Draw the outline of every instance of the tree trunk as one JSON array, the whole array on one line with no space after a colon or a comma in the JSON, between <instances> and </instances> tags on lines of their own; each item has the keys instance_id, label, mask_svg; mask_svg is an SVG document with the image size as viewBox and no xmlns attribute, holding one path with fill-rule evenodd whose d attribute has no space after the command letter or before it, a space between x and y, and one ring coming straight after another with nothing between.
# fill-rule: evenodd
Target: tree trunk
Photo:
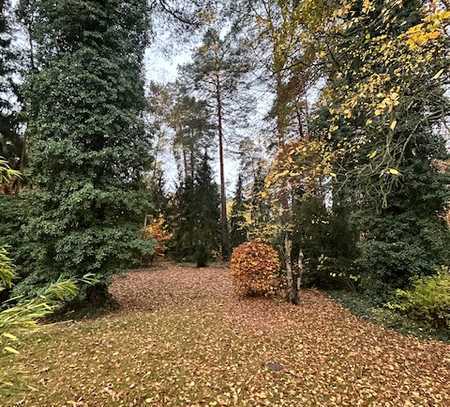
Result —
<instances>
[{"instance_id":1,"label":"tree trunk","mask_svg":"<svg viewBox=\"0 0 450 407\"><path fill-rule=\"evenodd\" d=\"M299 302L298 292L299 290L299 280L298 275L292 266L291 258L292 258L291 254L292 250L292 242L289 238L286 232L284 242L284 253L286 270L287 274L288 290L288 299L291 304L297 305Z\"/></svg>"},{"instance_id":2,"label":"tree trunk","mask_svg":"<svg viewBox=\"0 0 450 407\"><path fill-rule=\"evenodd\" d=\"M299 297L301 285L302 283L302 279L304 271L304 262L303 264L304 257L302 249L300 247L299 251L297 263L297 282L296 286L297 286L298 297Z\"/></svg>"},{"instance_id":3,"label":"tree trunk","mask_svg":"<svg viewBox=\"0 0 450 407\"><path fill-rule=\"evenodd\" d=\"M188 167L187 158L186 149L184 145L182 153L183 157L184 175L185 181L187 181L188 177Z\"/></svg>"},{"instance_id":4,"label":"tree trunk","mask_svg":"<svg viewBox=\"0 0 450 407\"><path fill-rule=\"evenodd\" d=\"M190 163L191 179L194 180L195 173L194 156L193 146L191 144L190 151Z\"/></svg>"},{"instance_id":5,"label":"tree trunk","mask_svg":"<svg viewBox=\"0 0 450 407\"><path fill-rule=\"evenodd\" d=\"M221 236L222 240L221 244L222 256L224 260L228 260L229 256L229 246L230 248L228 228L227 213L226 191L225 186L224 159L223 136L223 126L222 121L223 117L222 106L222 98L220 84L218 82L216 95L217 109L219 148L220 172L221 207Z\"/></svg>"}]
</instances>

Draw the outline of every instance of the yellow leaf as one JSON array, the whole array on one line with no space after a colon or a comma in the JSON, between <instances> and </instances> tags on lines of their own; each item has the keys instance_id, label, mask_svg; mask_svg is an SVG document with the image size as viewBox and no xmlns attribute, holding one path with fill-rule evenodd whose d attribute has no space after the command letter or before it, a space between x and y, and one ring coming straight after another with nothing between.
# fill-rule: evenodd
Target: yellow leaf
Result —
<instances>
[{"instance_id":1,"label":"yellow leaf","mask_svg":"<svg viewBox=\"0 0 450 407\"><path fill-rule=\"evenodd\" d=\"M15 349L11 347L7 346L4 349L6 352L14 354L19 354L19 352Z\"/></svg>"},{"instance_id":2,"label":"yellow leaf","mask_svg":"<svg viewBox=\"0 0 450 407\"><path fill-rule=\"evenodd\" d=\"M372 151L368 156L369 160L370 159L374 158L377 154L377 153L376 149L375 151Z\"/></svg>"},{"instance_id":3,"label":"yellow leaf","mask_svg":"<svg viewBox=\"0 0 450 407\"><path fill-rule=\"evenodd\" d=\"M390 174L395 175L400 175L400 173L397 169L393 168L389 168L388 171Z\"/></svg>"},{"instance_id":4,"label":"yellow leaf","mask_svg":"<svg viewBox=\"0 0 450 407\"><path fill-rule=\"evenodd\" d=\"M395 120L393 120L390 126L390 129L393 130L394 130L397 124L397 121Z\"/></svg>"},{"instance_id":5,"label":"yellow leaf","mask_svg":"<svg viewBox=\"0 0 450 407\"><path fill-rule=\"evenodd\" d=\"M5 333L1 334L5 337L14 341L17 341L18 339L17 337L10 333L6 332Z\"/></svg>"},{"instance_id":6,"label":"yellow leaf","mask_svg":"<svg viewBox=\"0 0 450 407\"><path fill-rule=\"evenodd\" d=\"M441 76L444 71L444 69L442 69L436 73L432 78L432 80L437 79Z\"/></svg>"}]
</instances>

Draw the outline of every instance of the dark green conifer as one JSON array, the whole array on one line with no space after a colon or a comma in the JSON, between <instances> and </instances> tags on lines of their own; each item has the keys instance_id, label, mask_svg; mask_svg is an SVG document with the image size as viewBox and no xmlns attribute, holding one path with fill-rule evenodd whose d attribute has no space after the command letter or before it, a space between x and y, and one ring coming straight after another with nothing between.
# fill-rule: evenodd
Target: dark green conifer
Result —
<instances>
[{"instance_id":1,"label":"dark green conifer","mask_svg":"<svg viewBox=\"0 0 450 407\"><path fill-rule=\"evenodd\" d=\"M230 239L232 248L236 247L243 243L247 240L247 234L245 226L245 218L244 213L246 209L245 200L243 192L243 184L242 177L243 176L239 175L236 187L236 190L232 205L232 208L230 218Z\"/></svg>"},{"instance_id":2,"label":"dark green conifer","mask_svg":"<svg viewBox=\"0 0 450 407\"><path fill-rule=\"evenodd\" d=\"M94 273L99 281L96 287L104 291L112 274L127 269L140 254L151 250L151 243L140 240L138 231L149 200L143 188L142 175L149 163L149 137L145 130L143 120L144 101L142 63L147 36L146 1L140 0L89 0L85 1L73 0L62 1L36 0L33 5L34 16L32 28L35 45L35 70L28 76L26 89L30 162L28 174L31 182L29 221L26 227L26 235L35 247L30 256L33 260L28 276L18 287L23 290L55 280L62 274L77 278L87 273Z\"/></svg>"}]
</instances>

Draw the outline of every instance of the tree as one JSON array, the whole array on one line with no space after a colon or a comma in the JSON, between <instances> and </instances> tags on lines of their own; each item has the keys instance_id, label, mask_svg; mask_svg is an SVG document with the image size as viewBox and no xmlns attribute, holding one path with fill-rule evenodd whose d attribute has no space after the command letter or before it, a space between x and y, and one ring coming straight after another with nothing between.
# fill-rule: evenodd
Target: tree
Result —
<instances>
[{"instance_id":1,"label":"tree","mask_svg":"<svg viewBox=\"0 0 450 407\"><path fill-rule=\"evenodd\" d=\"M239 175L236 187L236 190L232 205L231 213L230 218L230 235L231 247L234 248L247 241L246 220L244 214L246 210L246 206L245 199L243 192L243 182L242 177L243 176Z\"/></svg>"},{"instance_id":2,"label":"tree","mask_svg":"<svg viewBox=\"0 0 450 407\"><path fill-rule=\"evenodd\" d=\"M18 85L17 80L14 75L18 70L19 58L19 53L13 48L12 41L13 36L12 27L13 12L9 1L0 1L0 157L5 157L14 168L21 168L24 160L24 141L19 129L20 124L17 106ZM3 185L4 189L7 186Z\"/></svg>"},{"instance_id":3,"label":"tree","mask_svg":"<svg viewBox=\"0 0 450 407\"><path fill-rule=\"evenodd\" d=\"M74 281L61 278L43 289L36 297L25 301L20 298L14 298L14 303L6 301L0 304L0 358L18 353L16 346L19 338L37 329L38 320L52 313L64 302L73 299L77 292L77 286ZM5 245L0 245L0 295L4 291L11 289L15 277L15 271ZM9 370L0 372L0 395L16 390L20 385L20 379L14 365ZM8 183L12 177L16 178L21 176L16 170L12 169L6 161L0 159L0 186ZM84 276L85 283L90 285L93 281L90 276Z\"/></svg>"},{"instance_id":4,"label":"tree","mask_svg":"<svg viewBox=\"0 0 450 407\"><path fill-rule=\"evenodd\" d=\"M151 243L138 238L138 231L149 200L143 188L142 176L149 163L149 135L145 133L142 117L144 106L142 63L147 35L146 1L83 1L73 0L62 2L39 0L34 2L35 17L32 22L36 69L28 76L26 89L28 120L27 136L29 140L30 158L29 175L32 186L29 196L29 221L25 229L27 237L34 245L35 249L30 255L34 262L28 276L19 286L19 291L28 291L55 279L65 270L74 279L87 272L95 274L98 280L95 290L82 286L80 298L90 294L106 293L106 287L112 274L126 269L144 252L151 251Z\"/></svg>"},{"instance_id":5,"label":"tree","mask_svg":"<svg viewBox=\"0 0 450 407\"><path fill-rule=\"evenodd\" d=\"M166 183L165 174L161 162L155 162L152 167L152 171L145 178L146 182L146 186L150 196L151 205L152 205L151 211L154 216L162 215L163 217L167 217L169 209L169 200L170 198L166 187Z\"/></svg>"},{"instance_id":6,"label":"tree","mask_svg":"<svg viewBox=\"0 0 450 407\"><path fill-rule=\"evenodd\" d=\"M219 151L220 184L221 198L221 237L222 255L224 259L228 259L230 249L227 210L226 188L224 156L225 130L226 122L231 111L237 107L233 105L233 100L242 84L242 78L249 69L248 65L241 57L240 50L234 47L229 36L224 39L221 38L219 32L215 29L209 28L205 34L201 45L194 54L193 63L185 67L186 72L195 84L196 88L213 107L215 112Z\"/></svg>"},{"instance_id":7,"label":"tree","mask_svg":"<svg viewBox=\"0 0 450 407\"><path fill-rule=\"evenodd\" d=\"M272 214L272 222L274 222L274 234L280 236L280 244L284 259L286 269L288 288L288 298L291 303L298 304L299 300L298 296L304 270L304 256L303 247L298 247L295 258L293 253L294 234L304 233L296 220L295 208L300 200L304 201L312 197L321 198L325 184L324 180L332 176L331 167L333 156L328 150L327 145L322 141L311 138L305 138L298 141L293 141L286 145L277 155L265 183L266 188L263 195L270 199L273 207Z\"/></svg>"},{"instance_id":8,"label":"tree","mask_svg":"<svg viewBox=\"0 0 450 407\"><path fill-rule=\"evenodd\" d=\"M313 80L308 64L310 58L307 52L309 49L303 47L303 2L287 0L260 0L256 1L241 0L230 6L235 18L236 31L243 31L253 39L253 58L259 61L257 65L261 75L270 86L270 90L274 97L272 106L267 117L273 125L270 146L275 149L277 155L282 155L289 140L308 137L308 112L307 91ZM278 220L282 223L279 229L284 236L278 236L282 247L283 261L287 270L289 289L289 298L292 303L298 303L297 277L292 266L292 234L290 230L292 223L292 195L294 191L285 191L281 195L281 207L277 209L281 215ZM258 206L268 205L255 194L256 199L262 203ZM266 228L266 233L273 233Z\"/></svg>"},{"instance_id":9,"label":"tree","mask_svg":"<svg viewBox=\"0 0 450 407\"><path fill-rule=\"evenodd\" d=\"M174 227L173 244L173 252L176 257L181 260L195 261L198 267L204 267L212 257L214 251L218 248L219 216L219 199L217 187L213 180L208 154L205 152L201 164L198 168L193 181L192 178L182 179L175 195L175 212L173 222Z\"/></svg>"},{"instance_id":10,"label":"tree","mask_svg":"<svg viewBox=\"0 0 450 407\"><path fill-rule=\"evenodd\" d=\"M219 196L217 186L213 179L212 171L209 162L209 157L207 151L205 151L202 161L195 178L195 222L194 241L196 245L195 258L198 267L206 266L207 262L212 258L214 251L218 249L219 221L220 217L219 206Z\"/></svg>"},{"instance_id":11,"label":"tree","mask_svg":"<svg viewBox=\"0 0 450 407\"><path fill-rule=\"evenodd\" d=\"M449 76L448 39L445 28L450 18L450 14L446 9L411 0L401 3L394 2L356 1L334 10L334 15L325 17L327 30L319 34L323 38L319 55L327 80L321 99L319 134L328 138L329 144L337 154L333 172L337 174L336 185L352 204L354 217L361 233L361 256L358 260L365 286L387 292L386 288L407 286L414 275L432 274L438 264L447 264L450 254L447 227L439 215L448 201L448 175L439 173L433 164L436 158L445 158L444 140L440 131L448 115L450 104L445 91ZM319 33L315 31L311 37L317 38Z\"/></svg>"},{"instance_id":12,"label":"tree","mask_svg":"<svg viewBox=\"0 0 450 407\"><path fill-rule=\"evenodd\" d=\"M258 235L260 230L264 228L270 221L270 203L265 199L263 195L265 188L265 181L268 171L265 167L262 161L256 162L256 168L254 172L248 199L248 206L250 221L250 235L254 234Z\"/></svg>"},{"instance_id":13,"label":"tree","mask_svg":"<svg viewBox=\"0 0 450 407\"><path fill-rule=\"evenodd\" d=\"M194 210L195 206L194 183L193 179L189 177L179 177L181 178L177 186L173 199L170 222L173 228L173 234L171 252L176 259L182 261L188 261L193 259L193 254L195 251L194 239L195 229L195 214Z\"/></svg>"},{"instance_id":14,"label":"tree","mask_svg":"<svg viewBox=\"0 0 450 407\"><path fill-rule=\"evenodd\" d=\"M211 113L205 101L189 95L184 87L178 83L175 86L175 101L170 111L168 118L168 122L174 131L173 142L173 152L179 164L179 168L184 172L184 178L189 177L193 179L196 172L196 168L202 159L203 151L213 144L214 132L214 127L211 123Z\"/></svg>"}]
</instances>

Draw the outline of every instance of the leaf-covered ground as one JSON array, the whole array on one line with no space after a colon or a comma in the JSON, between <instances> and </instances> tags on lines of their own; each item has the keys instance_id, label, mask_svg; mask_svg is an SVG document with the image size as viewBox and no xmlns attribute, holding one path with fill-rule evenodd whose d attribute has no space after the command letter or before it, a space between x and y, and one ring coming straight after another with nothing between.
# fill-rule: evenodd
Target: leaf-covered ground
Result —
<instances>
[{"instance_id":1,"label":"leaf-covered ground","mask_svg":"<svg viewBox=\"0 0 450 407\"><path fill-rule=\"evenodd\" d=\"M2 406L282 406L450 406L450 346L436 341L425 342L390 331L357 318L324 294L311 290L302 292L302 304L297 307L272 300L258 299L239 300L232 295L227 268L195 269L168 265L157 270L132 272L115 280L111 290L122 307L117 311L99 319L47 326L23 349L19 358L31 375L29 379L37 389L24 396L16 396L0 402Z\"/></svg>"}]
</instances>

